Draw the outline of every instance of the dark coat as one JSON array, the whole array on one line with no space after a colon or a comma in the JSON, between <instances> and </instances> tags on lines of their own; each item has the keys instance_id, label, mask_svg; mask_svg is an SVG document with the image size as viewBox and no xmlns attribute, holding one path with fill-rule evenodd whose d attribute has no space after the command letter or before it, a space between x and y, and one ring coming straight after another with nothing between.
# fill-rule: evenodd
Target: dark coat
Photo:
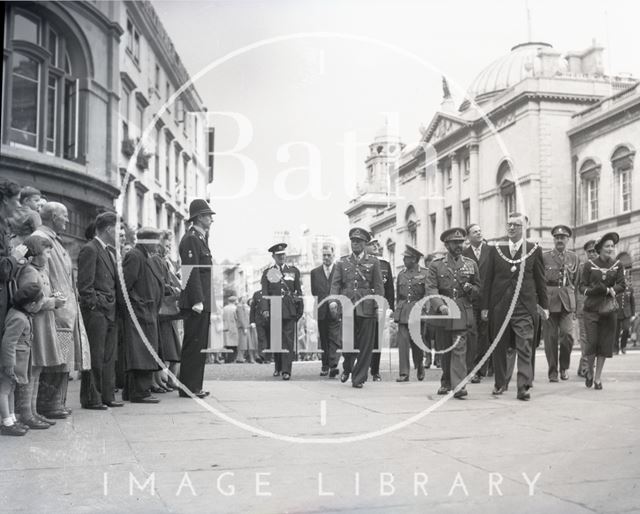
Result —
<instances>
[{"instance_id":1,"label":"dark coat","mask_svg":"<svg viewBox=\"0 0 640 514\"><path fill-rule=\"evenodd\" d=\"M353 304L365 296L372 295L384 296L384 289L382 275L380 268L380 261L374 257L366 254L358 261L353 253L340 259L335 264L330 293L334 295L343 295L350 299ZM358 304L355 308L355 316L372 318L377 316L377 303L373 300L367 300Z\"/></svg>"},{"instance_id":2,"label":"dark coat","mask_svg":"<svg viewBox=\"0 0 640 514\"><path fill-rule=\"evenodd\" d=\"M584 294L585 298L583 308L584 312L597 312L606 297L608 288L612 287L617 295L625 290L626 284L623 266L620 262L611 260L605 261L598 257L592 261L588 261L584 264L580 278L580 292Z\"/></svg>"},{"instance_id":3,"label":"dark coat","mask_svg":"<svg viewBox=\"0 0 640 514\"><path fill-rule=\"evenodd\" d=\"M311 292L312 295L317 298L318 305L330 294L332 277L335 273L335 262L334 264L329 278L326 277L323 264L320 266L311 270L310 274ZM331 319L328 302L318 307L318 320Z\"/></svg>"},{"instance_id":4,"label":"dark coat","mask_svg":"<svg viewBox=\"0 0 640 514\"><path fill-rule=\"evenodd\" d=\"M252 297L252 299L249 316L249 323L255 323L256 325L269 326L269 320L263 316L263 312L261 308L262 300L262 291L255 291ZM267 311L269 305L267 299L266 303Z\"/></svg>"},{"instance_id":5,"label":"dark coat","mask_svg":"<svg viewBox=\"0 0 640 514\"><path fill-rule=\"evenodd\" d=\"M183 237L179 245L179 253L182 266L183 282L187 280L181 295L179 305L182 310L189 310L198 303L202 303L204 307L203 312L216 312L215 301L212 305L211 275L212 255L205 237L199 230L192 226ZM189 268L189 266L204 266L202 267Z\"/></svg>"},{"instance_id":6,"label":"dark coat","mask_svg":"<svg viewBox=\"0 0 640 514\"><path fill-rule=\"evenodd\" d=\"M493 337L505 319L513 299L518 278L521 272L521 263L512 264L508 262L500 255L496 246L491 246L481 294L481 310L489 310ZM535 320L538 315L537 310L537 305L544 309L548 309L548 300L544 274L544 268L541 249L530 242L524 242L512 260L517 260L521 258L524 250L526 255L532 252L526 259L524 274L518 300ZM510 259L509 247L508 243L500 243L499 248L503 255ZM511 271L512 266L516 267L515 271Z\"/></svg>"},{"instance_id":7,"label":"dark coat","mask_svg":"<svg viewBox=\"0 0 640 514\"><path fill-rule=\"evenodd\" d=\"M390 263L388 261L378 258L380 265L380 269L383 281L384 292L384 296L388 303L391 310L395 310L395 301L394 280L392 271Z\"/></svg>"},{"instance_id":8,"label":"dark coat","mask_svg":"<svg viewBox=\"0 0 640 514\"><path fill-rule=\"evenodd\" d=\"M18 268L18 264L15 258L11 256L10 235L9 228L5 220L0 219L0 336L2 333L5 320L9 307L9 282L14 278Z\"/></svg>"},{"instance_id":9,"label":"dark coat","mask_svg":"<svg viewBox=\"0 0 640 514\"><path fill-rule=\"evenodd\" d=\"M123 261L123 271L126 290L132 306L133 311L150 345L157 355L159 346L158 327L158 314L164 289L162 276L157 271L151 262L150 256L142 245L137 245L126 254ZM126 366L126 370L157 370L159 367L153 356L147 348L141 335L134 324L127 309L125 320L125 336L124 341Z\"/></svg>"},{"instance_id":10,"label":"dark coat","mask_svg":"<svg viewBox=\"0 0 640 514\"><path fill-rule=\"evenodd\" d=\"M282 297L282 319L299 319L299 315L301 314L300 305L302 293L301 286L300 271L294 266L284 264L281 272L275 264L263 272L261 279L261 291L263 297L261 301L261 310L264 312L269 310L269 303L265 296L278 296Z\"/></svg>"},{"instance_id":11,"label":"dark coat","mask_svg":"<svg viewBox=\"0 0 640 514\"><path fill-rule=\"evenodd\" d=\"M80 306L84 309L91 310L100 310L110 322L115 320L116 304L116 270L114 261L108 250L97 240L93 239L83 246L79 252L77 282Z\"/></svg>"},{"instance_id":12,"label":"dark coat","mask_svg":"<svg viewBox=\"0 0 640 514\"><path fill-rule=\"evenodd\" d=\"M617 295L617 300L619 305L618 314L618 319L622 320L626 318L629 318L635 315L635 302L633 286L628 282L625 290Z\"/></svg>"}]
</instances>

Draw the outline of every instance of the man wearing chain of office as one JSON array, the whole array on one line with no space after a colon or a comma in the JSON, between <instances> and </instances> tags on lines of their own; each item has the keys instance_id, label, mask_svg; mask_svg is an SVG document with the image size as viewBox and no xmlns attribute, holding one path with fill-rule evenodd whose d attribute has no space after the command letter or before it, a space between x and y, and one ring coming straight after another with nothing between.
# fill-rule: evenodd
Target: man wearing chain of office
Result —
<instances>
[{"instance_id":1,"label":"man wearing chain of office","mask_svg":"<svg viewBox=\"0 0 640 514\"><path fill-rule=\"evenodd\" d=\"M496 338L502 326L506 321L507 325L493 353L493 359L495 380L494 395L500 395L508 389L509 376L507 355L509 347L515 347L517 356L517 399L525 401L530 399L529 389L532 385L533 377L532 359L534 330L534 321L538 309L542 310L544 320L549 319L548 302L542 251L538 244L527 241L524 236L529 218L519 213L511 213L508 218L507 229L508 242L493 245L488 256L487 270L481 293L481 315L484 320L489 319L489 328L492 341ZM523 273L520 289L516 297L516 288L521 273ZM514 301L513 312L508 319L508 313Z\"/></svg>"}]
</instances>

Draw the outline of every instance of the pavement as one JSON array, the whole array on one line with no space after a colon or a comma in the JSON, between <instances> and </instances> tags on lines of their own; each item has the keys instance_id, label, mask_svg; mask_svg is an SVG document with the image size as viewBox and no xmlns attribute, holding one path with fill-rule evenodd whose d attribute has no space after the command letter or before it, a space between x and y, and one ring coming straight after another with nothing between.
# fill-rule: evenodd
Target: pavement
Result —
<instances>
[{"instance_id":1,"label":"pavement","mask_svg":"<svg viewBox=\"0 0 640 514\"><path fill-rule=\"evenodd\" d=\"M633 350L605 362L602 392L587 388L575 374L578 354L572 354L573 371L568 382L548 383L544 354L538 350L535 385L530 402L517 401L513 390L500 397L491 397L492 380L468 385L468 399L443 401L436 393L440 370L430 369L424 382L396 383L397 353L383 355L383 382L367 382L362 390L319 376L319 362L296 362L290 383L271 376L271 366L254 364L207 365L205 386L213 393L203 402L178 398L176 393L162 395L159 405L128 404L104 412L81 410L78 399L79 381L71 381L69 395L73 415L46 431L33 431L21 438L0 437L0 512L81 512L341 513L480 512L503 513L640 513L640 351Z\"/></svg>"}]
</instances>

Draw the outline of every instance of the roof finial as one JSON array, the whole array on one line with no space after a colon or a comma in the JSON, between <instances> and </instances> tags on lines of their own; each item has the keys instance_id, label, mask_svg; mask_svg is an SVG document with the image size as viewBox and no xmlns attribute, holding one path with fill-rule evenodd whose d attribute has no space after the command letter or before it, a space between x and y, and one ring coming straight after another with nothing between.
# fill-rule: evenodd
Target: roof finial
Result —
<instances>
[{"instance_id":1,"label":"roof finial","mask_svg":"<svg viewBox=\"0 0 640 514\"><path fill-rule=\"evenodd\" d=\"M443 99L447 99L451 98L451 95L448 83L446 78L443 74L442 79Z\"/></svg>"},{"instance_id":2,"label":"roof finial","mask_svg":"<svg viewBox=\"0 0 640 514\"><path fill-rule=\"evenodd\" d=\"M527 42L531 42L532 40L532 31L531 14L529 6L528 0L525 0L526 17L527 27Z\"/></svg>"}]
</instances>

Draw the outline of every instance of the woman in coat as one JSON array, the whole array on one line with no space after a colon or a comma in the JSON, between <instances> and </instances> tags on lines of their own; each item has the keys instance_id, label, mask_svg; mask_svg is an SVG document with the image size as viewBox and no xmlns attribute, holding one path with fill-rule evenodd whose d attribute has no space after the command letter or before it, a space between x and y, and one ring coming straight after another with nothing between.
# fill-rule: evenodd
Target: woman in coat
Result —
<instances>
[{"instance_id":1,"label":"woman in coat","mask_svg":"<svg viewBox=\"0 0 640 514\"><path fill-rule=\"evenodd\" d=\"M150 394L153 372L160 369L158 354L159 347L158 324L158 315L164 290L163 278L151 261L151 257L157 252L160 241L160 231L153 228L141 228L137 234L137 243L125 256L123 262L124 288L124 297L126 308L124 327L125 365L127 376L123 393L123 399L128 399L134 403L157 403L160 401ZM132 314L139 325L141 332L137 327Z\"/></svg>"},{"instance_id":2,"label":"woman in coat","mask_svg":"<svg viewBox=\"0 0 640 514\"><path fill-rule=\"evenodd\" d=\"M583 267L580 283L580 292L585 295L583 310L583 315L587 338L585 353L588 363L585 384L588 388L594 385L597 390L602 390L601 375L606 358L612 357L614 342L617 335L616 327L617 307L615 301L616 295L625 290L625 280L623 267L620 261L614 260L615 246L619 240L618 234L614 232L608 232L595 242L595 247L598 257L588 260Z\"/></svg>"}]
</instances>

